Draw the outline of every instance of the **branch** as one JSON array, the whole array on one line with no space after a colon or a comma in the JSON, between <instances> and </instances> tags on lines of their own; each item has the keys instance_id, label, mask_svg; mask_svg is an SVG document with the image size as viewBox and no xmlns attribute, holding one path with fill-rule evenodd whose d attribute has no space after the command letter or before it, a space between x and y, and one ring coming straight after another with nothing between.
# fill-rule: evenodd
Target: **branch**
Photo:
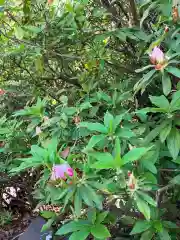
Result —
<instances>
[{"instance_id":1,"label":"branch","mask_svg":"<svg viewBox=\"0 0 180 240\"><path fill-rule=\"evenodd\" d=\"M162 194L166 191L174 186L174 184L168 184L168 185L163 187L158 190L157 189L156 195L156 199L157 207L160 207L161 199Z\"/></svg>"},{"instance_id":2,"label":"branch","mask_svg":"<svg viewBox=\"0 0 180 240\"><path fill-rule=\"evenodd\" d=\"M115 4L117 4L126 17L129 22L129 16L124 7L123 8L123 4L117 0L116 2L115 0Z\"/></svg>"},{"instance_id":3,"label":"branch","mask_svg":"<svg viewBox=\"0 0 180 240\"><path fill-rule=\"evenodd\" d=\"M180 169L160 169L160 171L167 172L180 172Z\"/></svg>"},{"instance_id":4,"label":"branch","mask_svg":"<svg viewBox=\"0 0 180 240\"><path fill-rule=\"evenodd\" d=\"M61 80L66 83L74 85L78 87L80 87L82 86L78 83L77 78L72 78L74 79L64 76L66 75L58 74L56 78L47 77L43 77L40 79L48 81L49 80Z\"/></svg>"},{"instance_id":5,"label":"branch","mask_svg":"<svg viewBox=\"0 0 180 240\"><path fill-rule=\"evenodd\" d=\"M133 24L136 25L140 24L139 23L137 10L135 1L133 0L129 0L130 6L130 11L132 15L133 20Z\"/></svg>"}]
</instances>

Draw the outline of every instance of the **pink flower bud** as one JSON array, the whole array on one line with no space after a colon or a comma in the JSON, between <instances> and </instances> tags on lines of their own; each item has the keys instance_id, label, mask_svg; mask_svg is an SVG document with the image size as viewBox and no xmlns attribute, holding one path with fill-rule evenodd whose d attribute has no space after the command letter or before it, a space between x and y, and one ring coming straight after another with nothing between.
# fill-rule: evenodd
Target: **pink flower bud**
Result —
<instances>
[{"instance_id":1,"label":"pink flower bud","mask_svg":"<svg viewBox=\"0 0 180 240\"><path fill-rule=\"evenodd\" d=\"M155 47L151 53L150 55L150 59L153 65L154 64L159 64L164 62L165 60L165 56L164 54L159 47Z\"/></svg>"},{"instance_id":2,"label":"pink flower bud","mask_svg":"<svg viewBox=\"0 0 180 240\"><path fill-rule=\"evenodd\" d=\"M51 180L64 179L65 181L66 177L66 174L71 177L73 177L74 173L72 168L70 167L68 163L64 163L62 164L54 165L52 169L51 178Z\"/></svg>"}]
</instances>

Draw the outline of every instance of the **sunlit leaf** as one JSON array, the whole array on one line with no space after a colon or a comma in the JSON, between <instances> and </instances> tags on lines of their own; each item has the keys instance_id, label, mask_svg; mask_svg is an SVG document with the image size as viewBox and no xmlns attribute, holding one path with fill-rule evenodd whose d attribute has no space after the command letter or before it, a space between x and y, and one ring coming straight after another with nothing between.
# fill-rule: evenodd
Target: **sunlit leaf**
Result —
<instances>
[{"instance_id":1,"label":"sunlit leaf","mask_svg":"<svg viewBox=\"0 0 180 240\"><path fill-rule=\"evenodd\" d=\"M91 234L95 237L99 239L102 239L107 238L111 236L108 230L104 225L101 224L97 224L91 228Z\"/></svg>"},{"instance_id":2,"label":"sunlit leaf","mask_svg":"<svg viewBox=\"0 0 180 240\"><path fill-rule=\"evenodd\" d=\"M150 229L152 225L151 222L145 221L141 220L143 221L137 221L134 226L130 234L131 234L131 235L140 233L145 231L149 229L149 227Z\"/></svg>"}]
</instances>

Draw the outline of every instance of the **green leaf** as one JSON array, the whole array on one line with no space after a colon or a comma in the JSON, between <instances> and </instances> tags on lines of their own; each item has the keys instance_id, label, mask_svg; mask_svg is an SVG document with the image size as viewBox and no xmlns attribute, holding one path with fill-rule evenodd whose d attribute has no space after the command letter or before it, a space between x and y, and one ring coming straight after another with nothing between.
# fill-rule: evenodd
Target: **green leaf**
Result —
<instances>
[{"instance_id":1,"label":"green leaf","mask_svg":"<svg viewBox=\"0 0 180 240\"><path fill-rule=\"evenodd\" d=\"M126 128L119 128L117 131L116 135L118 135L118 137L123 138L130 138L135 136L134 132L130 129Z\"/></svg>"},{"instance_id":2,"label":"green leaf","mask_svg":"<svg viewBox=\"0 0 180 240\"><path fill-rule=\"evenodd\" d=\"M98 214L96 221L96 223L100 223L104 221L104 220L107 216L108 215L108 211L104 211L104 212Z\"/></svg>"},{"instance_id":3,"label":"green leaf","mask_svg":"<svg viewBox=\"0 0 180 240\"><path fill-rule=\"evenodd\" d=\"M80 111L81 111L91 108L92 106L89 102L86 102L82 103L79 107Z\"/></svg>"},{"instance_id":4,"label":"green leaf","mask_svg":"<svg viewBox=\"0 0 180 240\"><path fill-rule=\"evenodd\" d=\"M171 91L171 89L172 85L170 76L165 72L164 73L162 76L162 82L163 92L166 97Z\"/></svg>"},{"instance_id":5,"label":"green leaf","mask_svg":"<svg viewBox=\"0 0 180 240\"><path fill-rule=\"evenodd\" d=\"M176 159L179 153L180 147L180 134L178 129L174 128L173 128L167 138L167 145L172 157L173 157L174 161Z\"/></svg>"},{"instance_id":6,"label":"green leaf","mask_svg":"<svg viewBox=\"0 0 180 240\"><path fill-rule=\"evenodd\" d=\"M149 170L151 172L155 174L157 173L157 170L154 164L154 163L149 160L143 160L143 158L141 162L144 168Z\"/></svg>"},{"instance_id":7,"label":"green leaf","mask_svg":"<svg viewBox=\"0 0 180 240\"><path fill-rule=\"evenodd\" d=\"M63 204L64 208L64 210L66 206L73 196L76 189L73 185L72 187L69 187L68 191L69 190L66 196L65 197L64 202L64 206Z\"/></svg>"},{"instance_id":8,"label":"green leaf","mask_svg":"<svg viewBox=\"0 0 180 240\"><path fill-rule=\"evenodd\" d=\"M90 130L91 131L95 131L107 134L108 133L108 129L103 125L100 123L95 123L85 122L81 122L80 124L79 122L79 127L84 127Z\"/></svg>"},{"instance_id":9,"label":"green leaf","mask_svg":"<svg viewBox=\"0 0 180 240\"><path fill-rule=\"evenodd\" d=\"M75 107L66 107L64 108L63 109L63 113L64 113L69 116L73 116L77 111L77 108Z\"/></svg>"},{"instance_id":10,"label":"green leaf","mask_svg":"<svg viewBox=\"0 0 180 240\"><path fill-rule=\"evenodd\" d=\"M107 111L104 117L104 125L107 126L105 127L109 129L110 127L111 129L113 124L114 118L112 115L113 114L111 114Z\"/></svg>"},{"instance_id":11,"label":"green leaf","mask_svg":"<svg viewBox=\"0 0 180 240\"><path fill-rule=\"evenodd\" d=\"M92 209L88 211L87 216L89 221L93 224L95 223L96 219L96 210L94 209Z\"/></svg>"},{"instance_id":12,"label":"green leaf","mask_svg":"<svg viewBox=\"0 0 180 240\"><path fill-rule=\"evenodd\" d=\"M151 240L152 239L154 235L154 231L149 230L145 232L141 235L141 236L140 240Z\"/></svg>"},{"instance_id":13,"label":"green leaf","mask_svg":"<svg viewBox=\"0 0 180 240\"><path fill-rule=\"evenodd\" d=\"M165 141L171 130L172 126L172 121L168 122L166 126L162 129L161 128L160 135L160 139L162 143Z\"/></svg>"},{"instance_id":14,"label":"green leaf","mask_svg":"<svg viewBox=\"0 0 180 240\"><path fill-rule=\"evenodd\" d=\"M163 221L163 226L166 228L174 229L178 229L179 227L174 223L170 221Z\"/></svg>"},{"instance_id":15,"label":"green leaf","mask_svg":"<svg viewBox=\"0 0 180 240\"><path fill-rule=\"evenodd\" d=\"M115 164L117 167L122 165L121 152L120 142L118 136L115 141L115 150L114 148L115 155L115 159L114 157Z\"/></svg>"},{"instance_id":16,"label":"green leaf","mask_svg":"<svg viewBox=\"0 0 180 240\"><path fill-rule=\"evenodd\" d=\"M87 188L88 195L90 195L94 203L95 203L97 208L101 210L102 210L102 200L98 194L93 190L95 189L93 189L88 185L86 185L86 190Z\"/></svg>"},{"instance_id":17,"label":"green leaf","mask_svg":"<svg viewBox=\"0 0 180 240\"><path fill-rule=\"evenodd\" d=\"M174 160L174 158L172 161L177 164L180 164L180 157L178 157L178 158Z\"/></svg>"},{"instance_id":18,"label":"green leaf","mask_svg":"<svg viewBox=\"0 0 180 240\"><path fill-rule=\"evenodd\" d=\"M180 88L180 81L179 81L176 86L176 87L179 92Z\"/></svg>"},{"instance_id":19,"label":"green leaf","mask_svg":"<svg viewBox=\"0 0 180 240\"><path fill-rule=\"evenodd\" d=\"M122 164L124 165L131 162L135 161L139 159L148 151L149 151L149 148L145 148L143 147L141 148L134 148L128 152L128 153L123 156L122 160Z\"/></svg>"},{"instance_id":20,"label":"green leaf","mask_svg":"<svg viewBox=\"0 0 180 240\"><path fill-rule=\"evenodd\" d=\"M163 231L158 233L158 234L160 238L160 240L171 240L171 238L167 230L164 228Z\"/></svg>"},{"instance_id":21,"label":"green leaf","mask_svg":"<svg viewBox=\"0 0 180 240\"><path fill-rule=\"evenodd\" d=\"M169 102L165 96L163 95L159 96L151 96L149 97L152 103L158 107L160 108L167 109L168 111L169 107Z\"/></svg>"},{"instance_id":22,"label":"green leaf","mask_svg":"<svg viewBox=\"0 0 180 240\"><path fill-rule=\"evenodd\" d=\"M145 145L150 143L152 141L158 136L160 132L165 126L167 124L166 121L163 121L163 122L151 131L144 139L144 143Z\"/></svg>"},{"instance_id":23,"label":"green leaf","mask_svg":"<svg viewBox=\"0 0 180 240\"><path fill-rule=\"evenodd\" d=\"M56 199L56 200L60 200L61 199L68 193L68 189L64 189L60 194L59 193ZM57 193L57 188L56 191Z\"/></svg>"},{"instance_id":24,"label":"green leaf","mask_svg":"<svg viewBox=\"0 0 180 240\"><path fill-rule=\"evenodd\" d=\"M152 65L148 65L139 69L136 69L135 72L138 73L142 72L150 68L151 68L155 67Z\"/></svg>"},{"instance_id":25,"label":"green leaf","mask_svg":"<svg viewBox=\"0 0 180 240\"><path fill-rule=\"evenodd\" d=\"M129 99L133 99L133 97L131 91L127 91L125 92L124 92L120 94L117 96L116 104L117 106L117 104ZM121 115L123 118L124 114L125 113L121 114L118 116L116 117L120 118Z\"/></svg>"},{"instance_id":26,"label":"green leaf","mask_svg":"<svg viewBox=\"0 0 180 240\"><path fill-rule=\"evenodd\" d=\"M180 69L174 67L168 66L166 69L168 72L179 78L180 78Z\"/></svg>"},{"instance_id":27,"label":"green leaf","mask_svg":"<svg viewBox=\"0 0 180 240\"><path fill-rule=\"evenodd\" d=\"M98 224L94 226L91 228L91 234L96 238L102 239L110 237L111 235L108 230L105 226L101 224Z\"/></svg>"},{"instance_id":28,"label":"green leaf","mask_svg":"<svg viewBox=\"0 0 180 240\"><path fill-rule=\"evenodd\" d=\"M87 239L87 238L90 233L89 231L80 230L80 231L72 233L70 237L69 236L69 240L83 240Z\"/></svg>"},{"instance_id":29,"label":"green leaf","mask_svg":"<svg viewBox=\"0 0 180 240\"><path fill-rule=\"evenodd\" d=\"M111 161L109 160L113 161L113 157L110 153L106 152L97 152L93 151L95 152L89 152L88 155L98 160L98 161L102 161L106 162L107 161Z\"/></svg>"},{"instance_id":30,"label":"green leaf","mask_svg":"<svg viewBox=\"0 0 180 240\"><path fill-rule=\"evenodd\" d=\"M170 183L180 185L180 174L171 179Z\"/></svg>"},{"instance_id":31,"label":"green leaf","mask_svg":"<svg viewBox=\"0 0 180 240\"><path fill-rule=\"evenodd\" d=\"M136 199L136 203L139 210L145 217L147 220L150 220L150 210L149 206L145 201L138 197Z\"/></svg>"},{"instance_id":32,"label":"green leaf","mask_svg":"<svg viewBox=\"0 0 180 240\"><path fill-rule=\"evenodd\" d=\"M85 181L89 184L87 185L91 185L94 189L95 188L99 190L105 189L106 187L104 186L106 185L99 182L96 180L97 181L92 182L94 181Z\"/></svg>"},{"instance_id":33,"label":"green leaf","mask_svg":"<svg viewBox=\"0 0 180 240\"><path fill-rule=\"evenodd\" d=\"M174 93L172 99L171 103L170 104L170 111L172 112L173 111L180 110L180 91L178 91Z\"/></svg>"},{"instance_id":34,"label":"green leaf","mask_svg":"<svg viewBox=\"0 0 180 240\"><path fill-rule=\"evenodd\" d=\"M126 225L135 225L136 219L132 218L134 217L128 216L123 215L120 219L123 224Z\"/></svg>"},{"instance_id":35,"label":"green leaf","mask_svg":"<svg viewBox=\"0 0 180 240\"><path fill-rule=\"evenodd\" d=\"M101 141L105 139L105 135L94 135L94 137L93 135L89 141L88 145L87 145L86 149L91 149L97 144Z\"/></svg>"},{"instance_id":36,"label":"green leaf","mask_svg":"<svg viewBox=\"0 0 180 240\"><path fill-rule=\"evenodd\" d=\"M40 214L43 218L48 219L53 217L56 216L56 213L51 211L43 211L41 212L40 213Z\"/></svg>"},{"instance_id":37,"label":"green leaf","mask_svg":"<svg viewBox=\"0 0 180 240\"><path fill-rule=\"evenodd\" d=\"M101 160L91 165L93 166L90 167L97 169L106 169L115 168L116 166L115 162L116 161L109 159L105 161L103 160Z\"/></svg>"},{"instance_id":38,"label":"green leaf","mask_svg":"<svg viewBox=\"0 0 180 240\"><path fill-rule=\"evenodd\" d=\"M118 30L116 31L115 32L115 36L121 40L123 42L127 41L126 40L126 35L122 30Z\"/></svg>"},{"instance_id":39,"label":"green leaf","mask_svg":"<svg viewBox=\"0 0 180 240\"><path fill-rule=\"evenodd\" d=\"M25 161L21 163L19 167L13 168L10 170L10 174L11 173L19 172L32 167L40 167L38 166L42 165L42 161L44 161L33 157L31 158L24 158L19 160Z\"/></svg>"},{"instance_id":40,"label":"green leaf","mask_svg":"<svg viewBox=\"0 0 180 240\"><path fill-rule=\"evenodd\" d=\"M82 225L77 222L73 221L70 222L64 225L59 229L58 230L56 233L56 235L63 235L67 234L71 232L77 231L82 229Z\"/></svg>"},{"instance_id":41,"label":"green leaf","mask_svg":"<svg viewBox=\"0 0 180 240\"><path fill-rule=\"evenodd\" d=\"M148 85L149 83L147 82L151 82L152 79L151 79L155 73L157 71L154 69L145 74L143 76L134 86L135 93L136 92L138 92L144 85Z\"/></svg>"},{"instance_id":42,"label":"green leaf","mask_svg":"<svg viewBox=\"0 0 180 240\"><path fill-rule=\"evenodd\" d=\"M50 229L54 221L54 219L52 218L48 220L42 227L41 232L42 232L46 231Z\"/></svg>"},{"instance_id":43,"label":"green leaf","mask_svg":"<svg viewBox=\"0 0 180 240\"><path fill-rule=\"evenodd\" d=\"M97 94L97 95L99 99L99 100L103 100L110 104L112 104L112 102L111 97L104 92L103 91L99 91Z\"/></svg>"},{"instance_id":44,"label":"green leaf","mask_svg":"<svg viewBox=\"0 0 180 240\"><path fill-rule=\"evenodd\" d=\"M90 206L91 207L95 206L94 205L92 197L90 194L90 193L86 187L87 186L82 185L80 188L80 190L81 196L86 205Z\"/></svg>"},{"instance_id":45,"label":"green leaf","mask_svg":"<svg viewBox=\"0 0 180 240\"><path fill-rule=\"evenodd\" d=\"M75 194L74 200L74 204L75 212L77 217L80 217L82 208L82 203L81 190L80 192L79 187L77 187L77 190Z\"/></svg>"},{"instance_id":46,"label":"green leaf","mask_svg":"<svg viewBox=\"0 0 180 240\"><path fill-rule=\"evenodd\" d=\"M18 27L15 28L15 35L17 39L22 40L24 36L24 32L22 28L18 26Z\"/></svg>"},{"instance_id":47,"label":"green leaf","mask_svg":"<svg viewBox=\"0 0 180 240\"><path fill-rule=\"evenodd\" d=\"M145 200L146 202L155 207L157 207L157 204L155 200L151 197L145 193L141 191L138 191L137 193L140 197L141 198Z\"/></svg>"},{"instance_id":48,"label":"green leaf","mask_svg":"<svg viewBox=\"0 0 180 240\"><path fill-rule=\"evenodd\" d=\"M140 27L142 28L143 23L144 21L148 16L152 8L153 9L156 5L158 3L154 2L152 4L151 3L147 9L146 7L146 10L144 12L142 17L140 21Z\"/></svg>"},{"instance_id":49,"label":"green leaf","mask_svg":"<svg viewBox=\"0 0 180 240\"><path fill-rule=\"evenodd\" d=\"M113 125L114 128L114 132L119 125L123 118L124 114L119 114L121 115L117 115L114 119L114 127Z\"/></svg>"},{"instance_id":50,"label":"green leaf","mask_svg":"<svg viewBox=\"0 0 180 240\"><path fill-rule=\"evenodd\" d=\"M156 230L157 232L161 232L163 229L162 221L160 220L156 220L154 221L153 222L153 226Z\"/></svg>"},{"instance_id":51,"label":"green leaf","mask_svg":"<svg viewBox=\"0 0 180 240\"><path fill-rule=\"evenodd\" d=\"M144 178L146 182L150 182L155 185L157 185L157 180L156 176L153 176L155 175L149 172L145 172L142 176L143 180Z\"/></svg>"},{"instance_id":52,"label":"green leaf","mask_svg":"<svg viewBox=\"0 0 180 240\"><path fill-rule=\"evenodd\" d=\"M24 25L23 28L24 29L30 32L38 34L36 33L38 33L42 32L42 28L30 25Z\"/></svg>"},{"instance_id":53,"label":"green leaf","mask_svg":"<svg viewBox=\"0 0 180 240\"><path fill-rule=\"evenodd\" d=\"M134 226L130 234L133 235L134 234L138 234L143 232L147 230L152 227L152 226L151 222L145 221L141 220L143 221L137 221Z\"/></svg>"}]
</instances>

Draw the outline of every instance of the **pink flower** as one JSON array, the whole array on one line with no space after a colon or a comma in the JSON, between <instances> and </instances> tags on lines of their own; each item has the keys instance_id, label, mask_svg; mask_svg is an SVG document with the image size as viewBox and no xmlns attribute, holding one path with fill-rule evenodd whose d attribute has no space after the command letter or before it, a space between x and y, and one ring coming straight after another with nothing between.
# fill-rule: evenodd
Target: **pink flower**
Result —
<instances>
[{"instance_id":1,"label":"pink flower","mask_svg":"<svg viewBox=\"0 0 180 240\"><path fill-rule=\"evenodd\" d=\"M64 174L66 174L71 177L74 175L73 169L70 167L68 163L64 163L62 164L54 165L52 169L51 180L64 179L66 179L66 175Z\"/></svg>"},{"instance_id":2,"label":"pink flower","mask_svg":"<svg viewBox=\"0 0 180 240\"><path fill-rule=\"evenodd\" d=\"M154 47L154 48L150 55L150 59L153 65L154 64L159 64L164 63L165 59L165 55L164 54L159 47Z\"/></svg>"},{"instance_id":3,"label":"pink flower","mask_svg":"<svg viewBox=\"0 0 180 240\"><path fill-rule=\"evenodd\" d=\"M37 126L36 129L36 135L40 135L42 133L41 128Z\"/></svg>"},{"instance_id":4,"label":"pink flower","mask_svg":"<svg viewBox=\"0 0 180 240\"><path fill-rule=\"evenodd\" d=\"M6 92L2 89L0 89L0 95L4 95L5 93Z\"/></svg>"}]
</instances>

